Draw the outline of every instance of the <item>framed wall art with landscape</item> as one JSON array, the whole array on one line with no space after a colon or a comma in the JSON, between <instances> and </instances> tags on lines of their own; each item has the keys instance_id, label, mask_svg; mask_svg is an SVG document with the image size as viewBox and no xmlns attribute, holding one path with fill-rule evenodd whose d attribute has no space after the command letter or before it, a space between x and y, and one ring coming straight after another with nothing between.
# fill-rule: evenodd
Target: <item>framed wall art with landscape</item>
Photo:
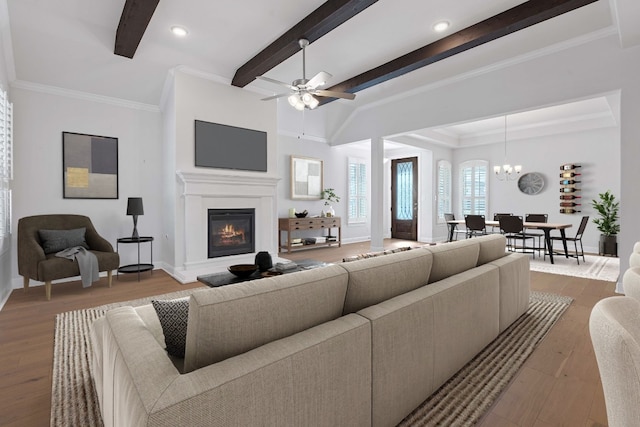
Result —
<instances>
[{"instance_id":1,"label":"framed wall art with landscape","mask_svg":"<svg viewBox=\"0 0 640 427\"><path fill-rule=\"evenodd\" d=\"M291 156L291 198L299 200L313 200L320 199L323 186L323 161L321 160L312 158Z\"/></svg>"},{"instance_id":2,"label":"framed wall art with landscape","mask_svg":"<svg viewBox=\"0 0 640 427\"><path fill-rule=\"evenodd\" d=\"M63 146L63 198L110 199L118 199L118 138L66 132L62 132Z\"/></svg>"}]
</instances>

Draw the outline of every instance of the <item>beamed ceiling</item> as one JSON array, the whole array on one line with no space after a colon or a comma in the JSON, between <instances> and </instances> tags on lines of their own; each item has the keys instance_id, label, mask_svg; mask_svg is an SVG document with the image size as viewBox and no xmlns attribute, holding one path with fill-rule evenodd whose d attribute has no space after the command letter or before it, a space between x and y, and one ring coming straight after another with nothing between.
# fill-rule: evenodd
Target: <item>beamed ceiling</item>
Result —
<instances>
[{"instance_id":1,"label":"beamed ceiling","mask_svg":"<svg viewBox=\"0 0 640 427\"><path fill-rule=\"evenodd\" d=\"M305 37L311 42L306 51L307 77L325 70L333 75L325 89L358 93L354 101L341 100L321 106L319 110L340 108L354 110L457 76L461 76L516 58L526 57L572 40L589 39L601 34L617 34L623 47L638 45L640 41L640 11L637 0L405 0L306 0L302 2L287 0L245 0L241 2L213 2L206 0L161 1L157 0L0 0L0 30L8 50L9 79L14 86L27 86L56 92L64 91L137 104L144 108L158 108L162 101L163 92L172 70L181 69L215 81L240 87L255 93L257 99L281 92L275 84L254 79L259 75L288 83L301 78L302 63L298 39ZM190 34L178 39L169 30L172 25L185 26ZM443 34L436 33L431 26L442 19L452 24Z\"/></svg>"}]
</instances>

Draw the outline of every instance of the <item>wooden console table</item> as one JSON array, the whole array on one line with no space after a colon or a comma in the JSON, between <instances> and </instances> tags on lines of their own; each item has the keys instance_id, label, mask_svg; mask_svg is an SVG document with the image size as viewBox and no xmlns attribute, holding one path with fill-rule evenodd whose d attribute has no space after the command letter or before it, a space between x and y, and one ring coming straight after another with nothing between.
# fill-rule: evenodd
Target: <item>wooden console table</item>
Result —
<instances>
[{"instance_id":1,"label":"wooden console table","mask_svg":"<svg viewBox=\"0 0 640 427\"><path fill-rule=\"evenodd\" d=\"M322 246L329 246L336 244L341 248L341 222L340 217L321 217L317 218L279 218L279 245L280 251L286 250L289 252L300 249L307 249ZM291 232L300 230L320 230L320 236L327 238L325 242L321 243L309 244L297 246L292 246L292 239ZM338 236L331 236L331 232L332 228L337 228ZM284 245L282 242L282 233L286 231L286 240ZM335 237L335 240L329 240L327 236ZM328 230L326 237L323 231Z\"/></svg>"}]
</instances>

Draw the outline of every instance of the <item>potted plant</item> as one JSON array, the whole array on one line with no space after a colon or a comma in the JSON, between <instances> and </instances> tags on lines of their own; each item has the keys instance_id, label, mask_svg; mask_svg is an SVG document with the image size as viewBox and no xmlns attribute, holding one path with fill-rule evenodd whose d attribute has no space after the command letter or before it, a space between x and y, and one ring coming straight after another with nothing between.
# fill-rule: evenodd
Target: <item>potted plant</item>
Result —
<instances>
[{"instance_id":1,"label":"potted plant","mask_svg":"<svg viewBox=\"0 0 640 427\"><path fill-rule=\"evenodd\" d=\"M334 188L327 188L322 190L321 199L325 200L324 204L329 207L326 212L325 211L326 216L335 216L335 212L332 207L330 203L337 203L340 201L340 197L336 195Z\"/></svg>"},{"instance_id":2,"label":"potted plant","mask_svg":"<svg viewBox=\"0 0 640 427\"><path fill-rule=\"evenodd\" d=\"M617 256L617 235L621 229L618 223L619 202L615 201L615 196L608 190L604 193L599 193L599 200L592 200L592 205L600 217L592 219L601 233L599 244L599 255L610 255Z\"/></svg>"}]
</instances>

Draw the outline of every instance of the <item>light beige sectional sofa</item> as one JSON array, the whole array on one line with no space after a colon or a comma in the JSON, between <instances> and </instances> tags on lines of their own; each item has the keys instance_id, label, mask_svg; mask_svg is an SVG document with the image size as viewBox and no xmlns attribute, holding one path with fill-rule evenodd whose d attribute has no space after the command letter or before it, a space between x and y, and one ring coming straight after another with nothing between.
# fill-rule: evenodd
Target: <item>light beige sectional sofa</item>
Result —
<instances>
[{"instance_id":1,"label":"light beige sectional sofa","mask_svg":"<svg viewBox=\"0 0 640 427\"><path fill-rule=\"evenodd\" d=\"M529 301L529 257L505 251L505 238L497 234L269 278L195 292L190 298L185 359L171 359L165 351L162 329L152 306L115 308L93 324L92 338L94 349L93 375L105 426L392 426L398 423L525 311Z\"/></svg>"}]
</instances>

